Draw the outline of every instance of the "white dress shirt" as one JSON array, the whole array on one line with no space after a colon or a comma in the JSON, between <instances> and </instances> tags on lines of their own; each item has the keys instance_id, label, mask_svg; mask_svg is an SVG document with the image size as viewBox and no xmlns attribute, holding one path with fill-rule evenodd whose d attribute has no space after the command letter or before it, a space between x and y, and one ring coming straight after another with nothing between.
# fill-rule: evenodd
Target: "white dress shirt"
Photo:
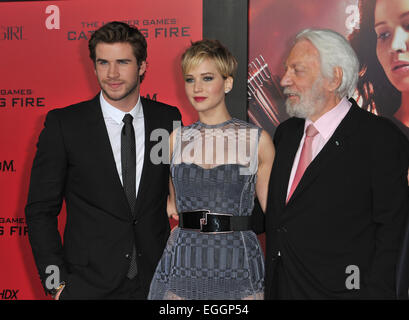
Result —
<instances>
[{"instance_id":1,"label":"white dress shirt","mask_svg":"<svg viewBox=\"0 0 409 320\"><path fill-rule=\"evenodd\" d=\"M104 98L101 91L100 98L100 102L104 120L108 133L118 174L122 184L121 146L121 132L124 124L122 120L126 113L108 103ZM142 104L139 96L137 104L128 112L133 118L133 125L135 133L136 153L136 195L137 197L140 182L144 159L145 143L145 139L144 118Z\"/></svg>"}]
</instances>

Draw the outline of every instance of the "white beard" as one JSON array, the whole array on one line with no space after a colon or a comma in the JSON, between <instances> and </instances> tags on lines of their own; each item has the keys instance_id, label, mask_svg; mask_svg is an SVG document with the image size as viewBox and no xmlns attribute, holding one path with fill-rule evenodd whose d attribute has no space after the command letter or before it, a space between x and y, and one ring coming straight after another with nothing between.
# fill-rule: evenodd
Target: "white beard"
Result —
<instances>
[{"instance_id":1,"label":"white beard","mask_svg":"<svg viewBox=\"0 0 409 320\"><path fill-rule=\"evenodd\" d=\"M325 99L323 92L323 78L319 76L312 85L311 89L303 94L292 92L287 86L284 90L284 94L296 94L299 98L299 102L293 104L288 98L285 102L287 112L290 117L294 117L306 119L309 118L323 108L323 103L322 103Z\"/></svg>"}]
</instances>

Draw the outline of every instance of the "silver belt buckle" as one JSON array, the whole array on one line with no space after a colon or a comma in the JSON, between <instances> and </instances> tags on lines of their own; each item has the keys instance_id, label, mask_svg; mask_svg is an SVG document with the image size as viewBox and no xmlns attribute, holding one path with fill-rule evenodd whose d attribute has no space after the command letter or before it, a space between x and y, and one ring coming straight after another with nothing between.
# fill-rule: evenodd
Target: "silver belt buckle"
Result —
<instances>
[{"instance_id":1,"label":"silver belt buckle","mask_svg":"<svg viewBox=\"0 0 409 320\"><path fill-rule=\"evenodd\" d=\"M210 210L197 210L200 211L204 211L204 217L199 220L200 224L200 232L203 233L208 233L203 231L203 225L206 225L207 223L207 216L210 212Z\"/></svg>"},{"instance_id":2,"label":"silver belt buckle","mask_svg":"<svg viewBox=\"0 0 409 320\"><path fill-rule=\"evenodd\" d=\"M199 220L200 222L200 232L206 234L215 234L228 233L232 233L235 231L229 230L230 231L225 231L209 232L203 231L203 226L206 225L207 225L207 217L210 213L210 215L215 215L231 217L233 216L233 214L215 213L209 211L211 210L199 210L201 211L205 211L204 213L204 217Z\"/></svg>"}]
</instances>

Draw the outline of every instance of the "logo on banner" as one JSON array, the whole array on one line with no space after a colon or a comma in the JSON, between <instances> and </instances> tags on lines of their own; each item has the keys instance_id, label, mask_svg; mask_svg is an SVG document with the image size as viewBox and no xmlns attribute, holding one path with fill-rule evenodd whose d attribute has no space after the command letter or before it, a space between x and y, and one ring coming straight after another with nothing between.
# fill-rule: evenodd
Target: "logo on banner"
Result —
<instances>
[{"instance_id":1,"label":"logo on banner","mask_svg":"<svg viewBox=\"0 0 409 320\"><path fill-rule=\"evenodd\" d=\"M8 289L0 289L0 299L3 300L18 300L17 295L17 294L19 291L20 290Z\"/></svg>"},{"instance_id":2,"label":"logo on banner","mask_svg":"<svg viewBox=\"0 0 409 320\"><path fill-rule=\"evenodd\" d=\"M175 18L148 19L139 20L137 19L119 20L132 26L137 27L144 36L146 38L171 39L185 37L191 37L191 27L187 25L179 25L180 22ZM77 30L71 30L67 32L67 40L71 41L76 40L89 40L93 32L104 25L107 22L99 21L81 21L81 27Z\"/></svg>"},{"instance_id":3,"label":"logo on banner","mask_svg":"<svg viewBox=\"0 0 409 320\"><path fill-rule=\"evenodd\" d=\"M0 172L14 172L16 171L14 165L14 160L5 160L1 161L0 159Z\"/></svg>"},{"instance_id":4,"label":"logo on banner","mask_svg":"<svg viewBox=\"0 0 409 320\"><path fill-rule=\"evenodd\" d=\"M148 93L144 96L142 95L143 98L145 98L149 100L157 101L157 93L152 94Z\"/></svg>"},{"instance_id":5,"label":"logo on banner","mask_svg":"<svg viewBox=\"0 0 409 320\"><path fill-rule=\"evenodd\" d=\"M41 107L45 107L45 97L33 96L33 90L29 89L0 89L0 108L10 107L13 108L18 108Z\"/></svg>"},{"instance_id":6,"label":"logo on banner","mask_svg":"<svg viewBox=\"0 0 409 320\"><path fill-rule=\"evenodd\" d=\"M24 218L12 217L13 218L4 217L0 217L0 236L4 236L17 237L27 236L28 232L28 228L25 222Z\"/></svg>"},{"instance_id":7,"label":"logo on banner","mask_svg":"<svg viewBox=\"0 0 409 320\"><path fill-rule=\"evenodd\" d=\"M5 40L9 41L16 40L24 40L23 35L24 26L0 26L0 40Z\"/></svg>"}]
</instances>

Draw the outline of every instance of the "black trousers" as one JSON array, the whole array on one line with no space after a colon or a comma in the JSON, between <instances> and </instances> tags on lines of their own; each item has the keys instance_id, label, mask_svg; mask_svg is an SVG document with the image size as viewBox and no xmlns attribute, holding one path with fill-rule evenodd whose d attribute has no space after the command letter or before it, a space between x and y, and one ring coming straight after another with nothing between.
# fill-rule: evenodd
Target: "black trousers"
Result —
<instances>
[{"instance_id":1,"label":"black trousers","mask_svg":"<svg viewBox=\"0 0 409 320\"><path fill-rule=\"evenodd\" d=\"M291 295L287 281L282 260L282 258L281 257L277 257L277 261L273 275L273 289L272 291L273 295L272 299L283 300L287 300L292 299Z\"/></svg>"},{"instance_id":2,"label":"black trousers","mask_svg":"<svg viewBox=\"0 0 409 320\"><path fill-rule=\"evenodd\" d=\"M118 287L113 290L108 294L96 299L101 300L146 300L148 293L143 287L140 280L138 274L132 279L128 279L130 278L125 277L119 287ZM80 300L88 299L85 297L78 298L70 293L69 286L63 290L60 296L60 300L75 300L82 299ZM93 297L89 299L96 300Z\"/></svg>"},{"instance_id":3,"label":"black trousers","mask_svg":"<svg viewBox=\"0 0 409 320\"><path fill-rule=\"evenodd\" d=\"M148 293L144 290L142 285L138 273L133 279L125 278L119 287L106 297L105 299L116 300L146 300Z\"/></svg>"}]
</instances>

